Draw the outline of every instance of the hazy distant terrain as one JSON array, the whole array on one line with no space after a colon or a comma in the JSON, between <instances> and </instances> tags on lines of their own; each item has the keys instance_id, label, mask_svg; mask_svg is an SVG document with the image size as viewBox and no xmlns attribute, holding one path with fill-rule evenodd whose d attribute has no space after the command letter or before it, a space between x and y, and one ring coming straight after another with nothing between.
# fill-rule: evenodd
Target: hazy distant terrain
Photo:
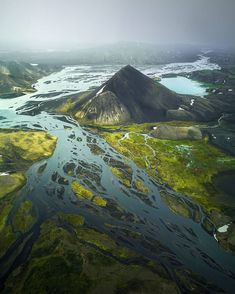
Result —
<instances>
[{"instance_id":1,"label":"hazy distant terrain","mask_svg":"<svg viewBox=\"0 0 235 294\"><path fill-rule=\"evenodd\" d=\"M24 52L20 51L16 52L0 51L0 60L19 60L31 63L45 63L49 64L72 65L86 64L90 65L101 64L131 64L135 65L158 64L162 64L176 62L182 62L193 61L197 59L197 55L200 54L200 48L193 46L187 46L183 45L177 46L159 46L155 44L141 43L131 43L119 42L121 43L99 46L94 46L83 48L64 51L63 50L33 51L28 50Z\"/></svg>"}]
</instances>

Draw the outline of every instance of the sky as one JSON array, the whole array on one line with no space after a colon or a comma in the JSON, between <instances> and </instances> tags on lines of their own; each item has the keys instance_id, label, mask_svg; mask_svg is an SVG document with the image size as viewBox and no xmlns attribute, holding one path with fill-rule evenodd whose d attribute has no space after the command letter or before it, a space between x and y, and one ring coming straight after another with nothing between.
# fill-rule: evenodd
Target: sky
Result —
<instances>
[{"instance_id":1,"label":"sky","mask_svg":"<svg viewBox=\"0 0 235 294\"><path fill-rule=\"evenodd\" d=\"M127 42L144 42L160 44L194 44L235 46L235 0L0 0L0 47L6 47L38 49L69 49L92 44L114 43L122 41Z\"/></svg>"}]
</instances>

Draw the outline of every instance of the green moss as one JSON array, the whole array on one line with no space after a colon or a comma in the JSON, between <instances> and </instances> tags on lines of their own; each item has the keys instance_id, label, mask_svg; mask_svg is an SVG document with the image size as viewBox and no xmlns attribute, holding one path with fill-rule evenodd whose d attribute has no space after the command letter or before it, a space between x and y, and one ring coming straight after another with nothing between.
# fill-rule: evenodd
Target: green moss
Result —
<instances>
[{"instance_id":1,"label":"green moss","mask_svg":"<svg viewBox=\"0 0 235 294\"><path fill-rule=\"evenodd\" d=\"M1 200L0 207L0 241L1 239L0 246L0 257L2 257L11 244L15 241L15 237L12 230L11 226L7 224L8 217L10 212L12 208L12 205L9 199L8 201Z\"/></svg>"},{"instance_id":2,"label":"green moss","mask_svg":"<svg viewBox=\"0 0 235 294\"><path fill-rule=\"evenodd\" d=\"M84 225L85 220L84 217L80 216L81 215L71 214L66 214L61 212L61 213L57 214L60 215L58 216L65 220L71 224L75 227L79 227Z\"/></svg>"},{"instance_id":3,"label":"green moss","mask_svg":"<svg viewBox=\"0 0 235 294\"><path fill-rule=\"evenodd\" d=\"M25 264L14 273L8 281L5 290L5 294L13 291L19 293L87 293L87 289L89 288L89 281L84 273L82 275L82 266L83 262L75 241L73 237L66 231L53 225L53 222L48 221L41 227L41 234L37 242L33 246L30 258Z\"/></svg>"},{"instance_id":4,"label":"green moss","mask_svg":"<svg viewBox=\"0 0 235 294\"><path fill-rule=\"evenodd\" d=\"M107 201L103 198L99 196L95 196L92 200L93 203L98 206L105 207L107 205Z\"/></svg>"},{"instance_id":5,"label":"green moss","mask_svg":"<svg viewBox=\"0 0 235 294\"><path fill-rule=\"evenodd\" d=\"M100 196L94 195L92 191L89 190L82 185L78 183L75 181L73 181L71 185L71 187L73 191L78 198L82 200L89 200L94 204L101 207L106 207L107 203L107 200Z\"/></svg>"},{"instance_id":6,"label":"green moss","mask_svg":"<svg viewBox=\"0 0 235 294\"><path fill-rule=\"evenodd\" d=\"M81 199L86 199L90 200L92 199L94 195L93 196L93 192L92 192L77 182L75 181L73 181L71 185L71 187L76 196Z\"/></svg>"},{"instance_id":7,"label":"green moss","mask_svg":"<svg viewBox=\"0 0 235 294\"><path fill-rule=\"evenodd\" d=\"M75 102L74 102L70 99L69 98L66 102L56 109L57 112L62 113L66 113L70 112L73 108L75 104Z\"/></svg>"},{"instance_id":8,"label":"green moss","mask_svg":"<svg viewBox=\"0 0 235 294\"><path fill-rule=\"evenodd\" d=\"M17 159L19 158L22 160L31 161L35 161L47 157L51 156L55 148L56 142L56 138L49 135L45 132L41 131L0 131L0 152L3 152L3 158L6 152L7 158Z\"/></svg>"},{"instance_id":9,"label":"green moss","mask_svg":"<svg viewBox=\"0 0 235 294\"><path fill-rule=\"evenodd\" d=\"M160 193L163 200L167 205L171 211L172 211L176 214L186 217L190 217L190 210L186 204L179 198L176 198L171 195L168 194L164 192L162 192Z\"/></svg>"},{"instance_id":10,"label":"green moss","mask_svg":"<svg viewBox=\"0 0 235 294\"><path fill-rule=\"evenodd\" d=\"M16 173L12 173L8 175L2 176L0 178L0 199L11 193L16 191L20 189L25 184L26 180L26 179L23 173L17 172Z\"/></svg>"},{"instance_id":11,"label":"green moss","mask_svg":"<svg viewBox=\"0 0 235 294\"><path fill-rule=\"evenodd\" d=\"M112 167L111 170L113 175L120 179L121 180L122 184L129 188L131 187L131 181L127 178L125 173L120 169L115 167Z\"/></svg>"},{"instance_id":12,"label":"green moss","mask_svg":"<svg viewBox=\"0 0 235 294\"><path fill-rule=\"evenodd\" d=\"M7 219L10 211L12 207L12 205L10 203L6 202L7 203L2 203L0 206L0 233L3 230L6 224Z\"/></svg>"},{"instance_id":13,"label":"green moss","mask_svg":"<svg viewBox=\"0 0 235 294\"><path fill-rule=\"evenodd\" d=\"M3 293L69 293L73 294L78 293L108 293L112 294L119 293L128 293L135 290L135 285L139 285L140 289L143 293L156 293L156 290L163 294L170 293L174 294L179 292L176 286L170 279L163 278L153 272L147 267L133 264L127 265L123 264L106 253L96 249L95 246L112 254L113 250L118 256L127 254L110 238L106 235L90 229L86 229L82 227L77 227L77 234L73 234L61 227L58 227L56 221L49 220L41 226L41 232L39 238L33 246L29 259L20 267L13 272L8 279ZM79 240L83 237L82 242Z\"/></svg>"},{"instance_id":14,"label":"green moss","mask_svg":"<svg viewBox=\"0 0 235 294\"><path fill-rule=\"evenodd\" d=\"M137 256L138 255L134 252L125 247L124 247L117 245L115 241L107 235L103 233L101 233L95 230L86 228L81 228L77 231L79 238L101 249L110 253L114 256L115 256L126 259L127 258L132 258Z\"/></svg>"},{"instance_id":15,"label":"green moss","mask_svg":"<svg viewBox=\"0 0 235 294\"><path fill-rule=\"evenodd\" d=\"M147 188L146 186L142 180L137 180L135 183L135 185L137 189L138 190L143 193L146 194L150 193L149 192L148 186Z\"/></svg>"},{"instance_id":16,"label":"green moss","mask_svg":"<svg viewBox=\"0 0 235 294\"><path fill-rule=\"evenodd\" d=\"M110 133L111 132L102 133L102 135L107 141L111 145L118 151L134 161L140 168L144 168L149 175L160 181L165 182L176 191L184 194L192 198L209 210L215 207L221 207L221 203L217 203L212 184L212 178L221 171L235 169L235 158L231 156L226 155L220 150L212 145L205 139L196 141L184 140L162 140L155 138L146 138L145 145L143 142L144 136L139 133L146 128L146 123L142 127L138 125L139 127L129 126L137 132L137 136L132 134L128 137L124 137L124 133L120 132ZM119 177L124 177L119 171L114 170L114 174Z\"/></svg>"},{"instance_id":17,"label":"green moss","mask_svg":"<svg viewBox=\"0 0 235 294\"><path fill-rule=\"evenodd\" d=\"M22 233L27 232L32 226L35 221L36 217L36 214L33 208L33 205L31 201L27 200L23 202L22 202L19 207L17 211L14 216L13 221L14 230L19 231Z\"/></svg>"},{"instance_id":18,"label":"green moss","mask_svg":"<svg viewBox=\"0 0 235 294\"><path fill-rule=\"evenodd\" d=\"M10 246L15 241L15 237L13 233L12 228L10 225L5 225L0 232L0 241L1 239L0 246L0 257L2 257Z\"/></svg>"}]
</instances>

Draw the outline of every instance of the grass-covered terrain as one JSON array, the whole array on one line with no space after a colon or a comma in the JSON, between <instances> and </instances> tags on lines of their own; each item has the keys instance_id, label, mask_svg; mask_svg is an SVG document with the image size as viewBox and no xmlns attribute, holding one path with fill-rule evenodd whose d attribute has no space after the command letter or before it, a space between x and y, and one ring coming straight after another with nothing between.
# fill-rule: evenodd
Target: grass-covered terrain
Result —
<instances>
[{"instance_id":1,"label":"grass-covered terrain","mask_svg":"<svg viewBox=\"0 0 235 294\"><path fill-rule=\"evenodd\" d=\"M169 280L163 270L159 273L161 266L155 266L154 262L144 259L129 249L120 245L107 235L86 227L84 218L79 215L67 215L63 213L59 213L59 215L51 220L46 221L41 227L41 232L38 240L34 244L28 261L12 273L8 279L3 293L111 293L136 293L137 288L139 293L180 293L175 283Z\"/></svg>"},{"instance_id":2,"label":"grass-covered terrain","mask_svg":"<svg viewBox=\"0 0 235 294\"><path fill-rule=\"evenodd\" d=\"M21 189L26 182L25 172L34 162L51 156L55 148L56 142L56 138L49 135L45 132L8 130L1 130L0 133L0 208L0 258L16 239L17 235L27 232L32 226L35 221L36 215L31 201L27 200L19 204L19 205L15 211L11 223L9 220L9 216L14 206L14 201L17 197L17 191Z\"/></svg>"},{"instance_id":3,"label":"grass-covered terrain","mask_svg":"<svg viewBox=\"0 0 235 294\"><path fill-rule=\"evenodd\" d=\"M94 204L98 206L105 207L107 203L107 202L104 198L100 196L94 195L92 191L86 188L82 185L75 181L73 181L71 185L71 187L74 193L77 197L78 199L83 200L89 200L94 203Z\"/></svg>"},{"instance_id":4,"label":"grass-covered terrain","mask_svg":"<svg viewBox=\"0 0 235 294\"><path fill-rule=\"evenodd\" d=\"M119 152L131 159L141 168L145 169L148 174L160 182L168 184L172 189L185 195L191 198L201 205L209 211L213 208L223 209L228 205L216 191L213 185L213 177L223 171L235 169L235 157L229 156L214 146L209 143L207 137L197 141L189 140L163 140L152 137L141 133L149 133L151 125L133 125L125 127L104 127L102 134L103 138ZM185 125L185 123L178 123L181 125Z\"/></svg>"}]
</instances>

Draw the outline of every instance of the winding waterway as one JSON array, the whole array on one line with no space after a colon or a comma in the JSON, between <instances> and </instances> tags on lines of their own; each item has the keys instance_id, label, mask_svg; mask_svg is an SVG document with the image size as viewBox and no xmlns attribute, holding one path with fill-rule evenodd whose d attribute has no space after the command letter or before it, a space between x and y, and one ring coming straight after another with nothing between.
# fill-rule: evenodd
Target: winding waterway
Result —
<instances>
[{"instance_id":1,"label":"winding waterway","mask_svg":"<svg viewBox=\"0 0 235 294\"><path fill-rule=\"evenodd\" d=\"M42 222L59 211L82 214L90 226L107 233L126 246L135 249L145 256L158 261L167 269L173 279L178 280L173 271L177 267L186 267L206 280L205 285L210 283L218 288L212 288L208 286L208 293L218 293L220 288L227 293L233 293L235 286L235 257L223 250L211 234L206 231L203 226L206 216L200 207L182 196L175 193L157 183L147 176L145 172L111 148L102 138L79 125L76 121L66 116L43 112L34 116L22 115L17 109L23 106L27 107L27 101L43 101L58 98L68 93L80 92L98 86L118 70L118 66L93 67L84 66L68 67L59 72L43 78L36 85L36 93L12 99L5 99L0 102L0 128L30 129L45 130L58 138L57 144L54 154L48 159L34 164L27 172L27 183L22 190L16 204L25 199L31 199L38 213L38 220L32 230L21 237L21 241L13 245L0 262L1 279L9 275L4 269L6 264L11 262L11 271L27 258L31 247L39 232L39 227ZM76 197L72 191L70 185L74 178L100 195L116 203L125 211L127 216L124 220L119 218L109 210L99 207L95 211L91 205L77 203ZM148 201L144 200L133 187L127 189L111 172L112 166L124 167L129 166L132 171L132 180L142 179L150 191ZM162 200L159 193L163 188L174 197L180 197L189 207L192 217L187 218L174 214ZM121 231L114 231L103 224L107 223L127 228L135 232L139 232L148 240L155 242L156 251L144 245L145 243L122 235ZM155 69L156 73L170 67L172 72L177 72L180 65L174 66L167 65ZM153 67L142 67L141 70L146 73L153 73ZM201 215L201 222L197 222L193 216L195 211ZM210 64L207 59L207 68L212 69L217 66ZM93 150L98 147L102 150L99 154ZM68 184L61 183L61 179L68 180ZM73 171L68 174L68 169Z\"/></svg>"}]
</instances>

